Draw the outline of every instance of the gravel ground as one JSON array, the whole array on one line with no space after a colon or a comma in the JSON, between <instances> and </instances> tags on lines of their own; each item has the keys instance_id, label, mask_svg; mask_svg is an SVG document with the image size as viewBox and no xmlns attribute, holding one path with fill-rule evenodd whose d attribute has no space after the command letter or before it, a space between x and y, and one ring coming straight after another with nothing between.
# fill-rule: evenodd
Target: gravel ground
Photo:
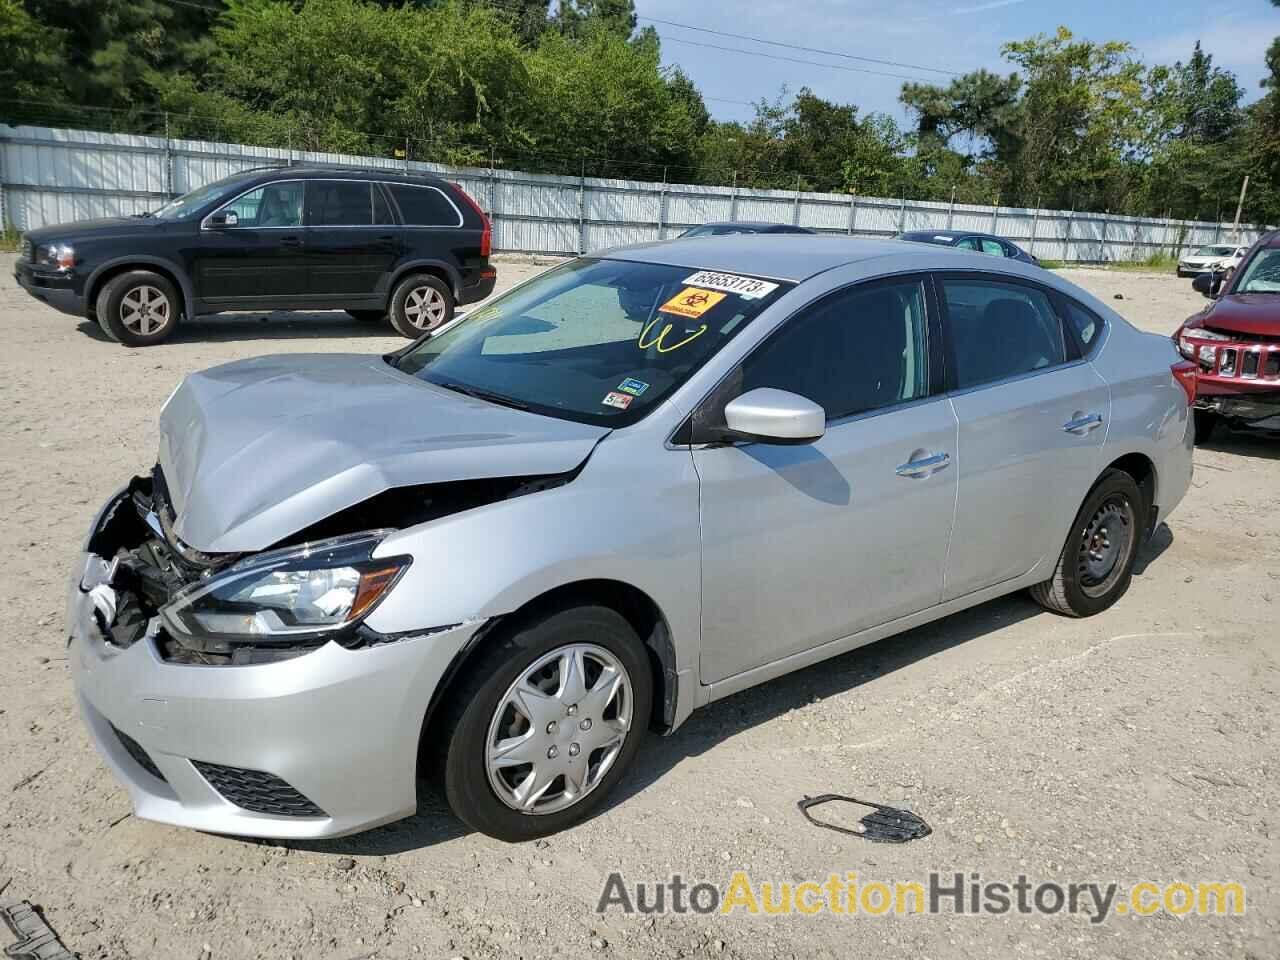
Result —
<instances>
[{"instance_id":1,"label":"gravel ground","mask_svg":"<svg viewBox=\"0 0 1280 960\"><path fill-rule=\"evenodd\" d=\"M38 903L69 946L86 958L356 958L565 956L886 957L1274 957L1280 954L1280 739L1275 728L1280 597L1280 486L1277 442L1229 434L1197 452L1194 488L1142 557L1128 597L1101 617L1077 622L1044 613L1023 596L1005 598L721 701L667 739L650 739L636 770L607 811L581 828L517 847L467 833L432 799L414 818L350 839L290 847L211 836L139 821L91 748L74 711L64 647L62 580L94 508L124 479L154 462L157 409L184 373L236 358L279 351L383 351L402 343L385 329L334 316L212 318L191 324L165 346L131 351L103 340L91 326L42 307L14 286L8 258L0 258L0 444L0 493L8 514L0 533L1 634L7 654L0 666L0 892ZM680 875L723 888L740 867L757 881L818 879L855 870L863 882L925 880L929 872L979 871L986 880L1236 880L1247 886L1248 914L1233 918L1121 917L1097 925L1080 916L927 917L599 916L593 911L611 870L634 882ZM932 837L901 846L876 846L805 824L794 805L802 795L831 791L909 807L934 825ZM1204 301L1173 277L1076 270L1065 274L1097 293L1145 329L1168 332ZM542 267L526 261L502 260L503 285Z\"/></svg>"}]
</instances>

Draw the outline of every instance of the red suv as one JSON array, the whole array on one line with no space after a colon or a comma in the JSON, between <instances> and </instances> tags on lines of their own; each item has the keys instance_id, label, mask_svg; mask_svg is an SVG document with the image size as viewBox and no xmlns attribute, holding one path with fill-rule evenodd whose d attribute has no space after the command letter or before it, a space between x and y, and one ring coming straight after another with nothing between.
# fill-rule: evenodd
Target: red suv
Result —
<instances>
[{"instance_id":1,"label":"red suv","mask_svg":"<svg viewBox=\"0 0 1280 960\"><path fill-rule=\"evenodd\" d=\"M1200 365L1195 405L1197 442L1206 442L1220 419L1236 426L1280 430L1280 230L1263 236L1246 254L1241 264L1228 279L1217 273L1198 275L1192 285L1212 301L1205 309L1186 320L1173 336L1181 353Z\"/></svg>"}]
</instances>

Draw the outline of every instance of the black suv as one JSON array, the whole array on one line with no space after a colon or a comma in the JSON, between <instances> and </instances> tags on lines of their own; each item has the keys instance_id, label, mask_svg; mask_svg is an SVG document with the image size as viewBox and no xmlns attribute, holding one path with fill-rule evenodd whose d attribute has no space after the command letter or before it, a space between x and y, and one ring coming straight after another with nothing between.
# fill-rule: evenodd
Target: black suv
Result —
<instances>
[{"instance_id":1,"label":"black suv","mask_svg":"<svg viewBox=\"0 0 1280 960\"><path fill-rule=\"evenodd\" d=\"M129 346L155 345L170 336L180 317L234 310L345 310L359 320L388 318L398 332L414 339L451 319L455 304L475 302L492 293L497 271L490 265L491 225L479 206L458 186L436 178L385 171L278 167L242 172L200 188L148 214L79 222L29 231L24 238L14 277L31 295L65 313L92 318L114 339Z\"/></svg>"}]
</instances>

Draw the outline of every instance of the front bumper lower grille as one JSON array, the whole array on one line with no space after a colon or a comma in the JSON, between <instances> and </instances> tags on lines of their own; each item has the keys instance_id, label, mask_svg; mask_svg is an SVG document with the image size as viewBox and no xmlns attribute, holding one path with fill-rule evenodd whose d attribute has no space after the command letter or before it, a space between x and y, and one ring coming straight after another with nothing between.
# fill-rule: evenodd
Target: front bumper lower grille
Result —
<instances>
[{"instance_id":1,"label":"front bumper lower grille","mask_svg":"<svg viewBox=\"0 0 1280 960\"><path fill-rule=\"evenodd\" d=\"M284 780L269 773L192 760L193 765L209 784L228 801L243 809L268 815L304 818L325 818L327 814Z\"/></svg>"},{"instance_id":2,"label":"front bumper lower grille","mask_svg":"<svg viewBox=\"0 0 1280 960\"><path fill-rule=\"evenodd\" d=\"M111 728L120 743L138 765L149 774L159 780L167 783L166 779L144 748L132 738L112 724Z\"/></svg>"}]
</instances>

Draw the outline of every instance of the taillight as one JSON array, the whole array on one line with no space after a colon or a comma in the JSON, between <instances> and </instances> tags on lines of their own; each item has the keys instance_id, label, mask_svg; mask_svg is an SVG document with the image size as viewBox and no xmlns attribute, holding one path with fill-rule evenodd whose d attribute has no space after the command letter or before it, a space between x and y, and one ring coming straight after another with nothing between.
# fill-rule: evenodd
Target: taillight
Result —
<instances>
[{"instance_id":1,"label":"taillight","mask_svg":"<svg viewBox=\"0 0 1280 960\"><path fill-rule=\"evenodd\" d=\"M451 182L452 186L471 207L481 219L482 225L481 250L480 255L485 258L490 257L492 244L492 228L490 220L483 210L469 194L456 182Z\"/></svg>"},{"instance_id":2,"label":"taillight","mask_svg":"<svg viewBox=\"0 0 1280 960\"><path fill-rule=\"evenodd\" d=\"M1198 373L1199 368L1194 362L1184 360L1171 365L1171 370L1174 378L1186 393L1188 405L1192 404L1196 397Z\"/></svg>"}]
</instances>

